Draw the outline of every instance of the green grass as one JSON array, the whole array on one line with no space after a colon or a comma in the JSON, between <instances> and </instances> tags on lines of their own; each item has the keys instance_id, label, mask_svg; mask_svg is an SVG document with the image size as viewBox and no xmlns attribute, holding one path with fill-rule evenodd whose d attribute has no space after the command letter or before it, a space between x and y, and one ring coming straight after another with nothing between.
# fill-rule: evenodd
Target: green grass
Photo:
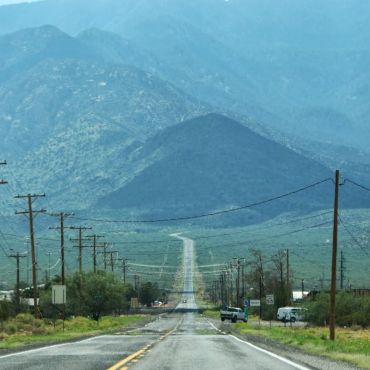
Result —
<instances>
[{"instance_id":1,"label":"green grass","mask_svg":"<svg viewBox=\"0 0 370 370\"><path fill-rule=\"evenodd\" d=\"M26 314L22 314L2 324L0 332L0 349L6 349L19 348L27 345L48 343L53 342L60 342L80 337L96 335L112 332L123 328L128 327L140 322L145 322L151 318L146 315L110 316L102 317L99 322L83 317L78 317L65 321L63 333L63 321L57 320L54 325L53 321L43 320L36 320L30 315Z\"/></svg>"},{"instance_id":2,"label":"green grass","mask_svg":"<svg viewBox=\"0 0 370 370\"><path fill-rule=\"evenodd\" d=\"M366 369L370 369L370 330L356 330L337 328L336 333L336 340L331 342L328 338L328 328L322 328L272 327L272 328L251 324L237 323L232 328L239 334L245 334L261 336L272 339L279 342L299 348L307 352L326 356L335 360L341 360L349 362Z\"/></svg>"},{"instance_id":3,"label":"green grass","mask_svg":"<svg viewBox=\"0 0 370 370\"><path fill-rule=\"evenodd\" d=\"M220 319L220 313L219 308L211 308L213 309L208 309L204 310L202 314L207 317L209 317L215 319Z\"/></svg>"}]
</instances>

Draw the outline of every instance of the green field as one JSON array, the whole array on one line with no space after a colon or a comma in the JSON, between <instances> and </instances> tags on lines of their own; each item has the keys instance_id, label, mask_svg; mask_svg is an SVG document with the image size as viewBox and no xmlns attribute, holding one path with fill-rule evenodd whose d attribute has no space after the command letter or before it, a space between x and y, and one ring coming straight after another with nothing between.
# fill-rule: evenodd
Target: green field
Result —
<instances>
[{"instance_id":1,"label":"green field","mask_svg":"<svg viewBox=\"0 0 370 370\"><path fill-rule=\"evenodd\" d=\"M222 264L227 263L234 257L245 257L247 264L251 257L250 250L257 249L262 251L266 268L271 267L271 257L279 250L289 249L290 263L294 288L301 289L301 279L304 279L306 289L326 289L329 285L331 260L332 220L332 210L324 210L307 215L285 215L261 224L242 227L224 228L204 227L204 221L201 227L187 224L168 227L113 224L98 224L94 229L95 233L106 235L105 241L109 242L111 250L118 251L114 256L114 272L119 276L123 276L121 261L116 260L117 256L128 258L127 281L134 282L134 275L139 275L141 281L151 280L157 281L162 288L172 288L175 275L182 260L182 242L169 234L180 232L196 241L196 255L198 267L204 282L212 281L222 268ZM370 279L367 272L370 250L368 235L370 230L370 210L341 211L341 222L339 229L338 272L342 250L344 258L344 287L370 287ZM36 236L38 253L39 281L43 280L46 272L50 266L50 276L60 274L59 245L59 232L48 230L48 224ZM69 273L78 270L78 252L70 238L76 238L76 233L69 230L66 234L66 271ZM13 288L15 281L15 262L8 259L0 259L0 281L3 288ZM1 237L6 238L7 246L15 250L26 251L29 246L24 236L10 235L6 233ZM22 258L21 263L21 280L31 282L30 258ZM92 248L83 248L83 271L93 270ZM98 264L100 269L104 268L103 256L98 254ZM107 262L107 269L111 269L110 258Z\"/></svg>"}]
</instances>

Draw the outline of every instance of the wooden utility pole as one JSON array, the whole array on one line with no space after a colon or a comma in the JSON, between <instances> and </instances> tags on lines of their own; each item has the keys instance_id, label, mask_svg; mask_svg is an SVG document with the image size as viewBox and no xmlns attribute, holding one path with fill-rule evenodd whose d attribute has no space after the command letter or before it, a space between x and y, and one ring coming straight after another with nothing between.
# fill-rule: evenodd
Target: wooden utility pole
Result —
<instances>
[{"instance_id":1,"label":"wooden utility pole","mask_svg":"<svg viewBox=\"0 0 370 370\"><path fill-rule=\"evenodd\" d=\"M93 270L95 274L97 271L97 267L96 252L96 248L100 247L104 247L104 245L97 245L97 239L100 238L104 238L104 236L102 235L92 234L94 235L89 235L85 237L88 238L92 238L93 242L92 249L93 247Z\"/></svg>"},{"instance_id":2,"label":"wooden utility pole","mask_svg":"<svg viewBox=\"0 0 370 370\"><path fill-rule=\"evenodd\" d=\"M139 290L140 280L140 276L136 274L134 276L134 289L137 293L138 299L139 297Z\"/></svg>"},{"instance_id":3,"label":"wooden utility pole","mask_svg":"<svg viewBox=\"0 0 370 370\"><path fill-rule=\"evenodd\" d=\"M236 288L236 307L240 307L240 259L238 256L236 259L237 266L236 264L237 270Z\"/></svg>"},{"instance_id":4,"label":"wooden utility pole","mask_svg":"<svg viewBox=\"0 0 370 370\"><path fill-rule=\"evenodd\" d=\"M340 256L340 288L342 291L344 286L345 272L345 259L343 250L341 250Z\"/></svg>"},{"instance_id":5,"label":"wooden utility pole","mask_svg":"<svg viewBox=\"0 0 370 370\"><path fill-rule=\"evenodd\" d=\"M82 231L86 230L90 230L92 229L91 227L77 226L70 226L69 229L74 230L78 230L79 234L78 235L78 239L71 239L76 241L78 241L78 245L73 247L79 248L79 272L81 275L82 271L82 264L83 266L82 259L82 249L85 247L89 247L82 244L83 240L87 240L82 238Z\"/></svg>"},{"instance_id":6,"label":"wooden utility pole","mask_svg":"<svg viewBox=\"0 0 370 370\"><path fill-rule=\"evenodd\" d=\"M290 273L289 256L289 249L286 249L286 271L287 293L287 300L289 305L291 302L291 297L290 280Z\"/></svg>"},{"instance_id":7,"label":"wooden utility pole","mask_svg":"<svg viewBox=\"0 0 370 370\"><path fill-rule=\"evenodd\" d=\"M128 261L128 259L126 258L119 258L118 260L122 262L122 267L123 277L123 281L125 285L126 282L126 261Z\"/></svg>"},{"instance_id":8,"label":"wooden utility pole","mask_svg":"<svg viewBox=\"0 0 370 370\"><path fill-rule=\"evenodd\" d=\"M334 204L334 208L333 217L334 215L333 224L332 257L331 282L330 307L330 315L329 319L330 331L330 340L335 340L336 303L336 272L337 254L338 232L338 219L339 197L339 183L340 175L339 170L336 170L335 175L335 183Z\"/></svg>"},{"instance_id":9,"label":"wooden utility pole","mask_svg":"<svg viewBox=\"0 0 370 370\"><path fill-rule=\"evenodd\" d=\"M301 281L301 285L302 297L302 302L304 298L304 280L302 277Z\"/></svg>"},{"instance_id":10,"label":"wooden utility pole","mask_svg":"<svg viewBox=\"0 0 370 370\"><path fill-rule=\"evenodd\" d=\"M66 217L73 215L73 213L67 213L62 212L58 213L53 213L48 215L58 217L60 218L60 226L58 227L50 227L49 229L61 230L60 231L60 243L61 263L61 284L64 285L65 283L65 258L64 251L65 253L64 244L64 221Z\"/></svg>"},{"instance_id":11,"label":"wooden utility pole","mask_svg":"<svg viewBox=\"0 0 370 370\"><path fill-rule=\"evenodd\" d=\"M109 252L105 252L104 257L105 259L105 255L109 255L108 254L110 255L110 259L111 271L114 272L114 266L113 255L114 253L118 253L118 251L107 251ZM106 268L106 265L105 266Z\"/></svg>"},{"instance_id":12,"label":"wooden utility pole","mask_svg":"<svg viewBox=\"0 0 370 370\"><path fill-rule=\"evenodd\" d=\"M106 255L110 253L106 251L108 250L106 250L108 245L107 243L103 243L103 248L104 248L103 252L98 252L98 254L103 254L104 266L104 270L105 272L107 268Z\"/></svg>"},{"instance_id":13,"label":"wooden utility pole","mask_svg":"<svg viewBox=\"0 0 370 370\"><path fill-rule=\"evenodd\" d=\"M9 257L14 258L16 258L16 297L17 313L21 312L20 311L20 258L25 258L26 256L18 254L20 253L18 252L14 255L9 255Z\"/></svg>"},{"instance_id":14,"label":"wooden utility pole","mask_svg":"<svg viewBox=\"0 0 370 370\"><path fill-rule=\"evenodd\" d=\"M27 195L18 195L14 197L17 199L27 199L28 203L28 210L17 212L15 214L20 214L27 215L29 220L29 226L31 246L32 265L33 287L34 308L34 312L35 318L40 318L40 313L38 308L37 295L38 295L37 288L37 272L36 249L35 236L34 231L33 218L35 214L44 213L47 211L44 209L38 210L36 211L32 209L33 200L41 197L45 197L45 194L29 194Z\"/></svg>"},{"instance_id":15,"label":"wooden utility pole","mask_svg":"<svg viewBox=\"0 0 370 370\"><path fill-rule=\"evenodd\" d=\"M8 183L8 182L2 179L0 179L0 185L3 185ZM5 165L8 163L5 161L0 161L0 165Z\"/></svg>"}]
</instances>

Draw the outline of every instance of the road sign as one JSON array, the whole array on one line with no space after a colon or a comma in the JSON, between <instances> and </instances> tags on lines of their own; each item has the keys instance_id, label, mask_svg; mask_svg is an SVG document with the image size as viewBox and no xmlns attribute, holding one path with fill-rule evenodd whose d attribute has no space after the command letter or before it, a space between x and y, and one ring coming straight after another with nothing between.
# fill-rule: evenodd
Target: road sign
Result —
<instances>
[{"instance_id":1,"label":"road sign","mask_svg":"<svg viewBox=\"0 0 370 370\"><path fill-rule=\"evenodd\" d=\"M270 294L266 295L266 304L269 305L273 305L274 303L274 296L273 294Z\"/></svg>"},{"instance_id":2,"label":"road sign","mask_svg":"<svg viewBox=\"0 0 370 370\"><path fill-rule=\"evenodd\" d=\"M260 307L260 300L258 299L251 299L250 302L250 307Z\"/></svg>"},{"instance_id":3,"label":"road sign","mask_svg":"<svg viewBox=\"0 0 370 370\"><path fill-rule=\"evenodd\" d=\"M131 298L131 301L130 306L132 309L136 309L140 308L140 307L139 303L138 298Z\"/></svg>"},{"instance_id":4,"label":"road sign","mask_svg":"<svg viewBox=\"0 0 370 370\"><path fill-rule=\"evenodd\" d=\"M52 304L66 304L66 285L53 285L52 288Z\"/></svg>"}]
</instances>

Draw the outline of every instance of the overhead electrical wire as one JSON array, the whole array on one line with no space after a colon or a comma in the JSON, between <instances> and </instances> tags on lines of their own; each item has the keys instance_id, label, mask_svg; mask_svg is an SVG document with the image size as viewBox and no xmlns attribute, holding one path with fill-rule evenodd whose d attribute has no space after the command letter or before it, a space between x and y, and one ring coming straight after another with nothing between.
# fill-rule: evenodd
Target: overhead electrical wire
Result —
<instances>
[{"instance_id":1,"label":"overhead electrical wire","mask_svg":"<svg viewBox=\"0 0 370 370\"><path fill-rule=\"evenodd\" d=\"M366 191L370 192L370 188L361 184L358 183L350 179L346 178L344 181L345 184L347 182L352 184Z\"/></svg>"},{"instance_id":2,"label":"overhead electrical wire","mask_svg":"<svg viewBox=\"0 0 370 370\"><path fill-rule=\"evenodd\" d=\"M343 221L340 215L338 215L339 221L339 222L343 227L346 232L350 237L356 246L357 245L368 257L369 255L369 251L367 251L361 243L353 234L347 227L345 223Z\"/></svg>"},{"instance_id":3,"label":"overhead electrical wire","mask_svg":"<svg viewBox=\"0 0 370 370\"><path fill-rule=\"evenodd\" d=\"M291 196L317 186L324 183L332 180L332 178L327 178L286 193L260 201L241 206L228 209L201 214L189 216L168 218L161 219L133 220L112 220L102 219L86 218L71 216L73 218L84 221L96 222L105 223L155 223L177 221L182 221L202 218L214 216L238 211L258 206Z\"/></svg>"}]
</instances>

